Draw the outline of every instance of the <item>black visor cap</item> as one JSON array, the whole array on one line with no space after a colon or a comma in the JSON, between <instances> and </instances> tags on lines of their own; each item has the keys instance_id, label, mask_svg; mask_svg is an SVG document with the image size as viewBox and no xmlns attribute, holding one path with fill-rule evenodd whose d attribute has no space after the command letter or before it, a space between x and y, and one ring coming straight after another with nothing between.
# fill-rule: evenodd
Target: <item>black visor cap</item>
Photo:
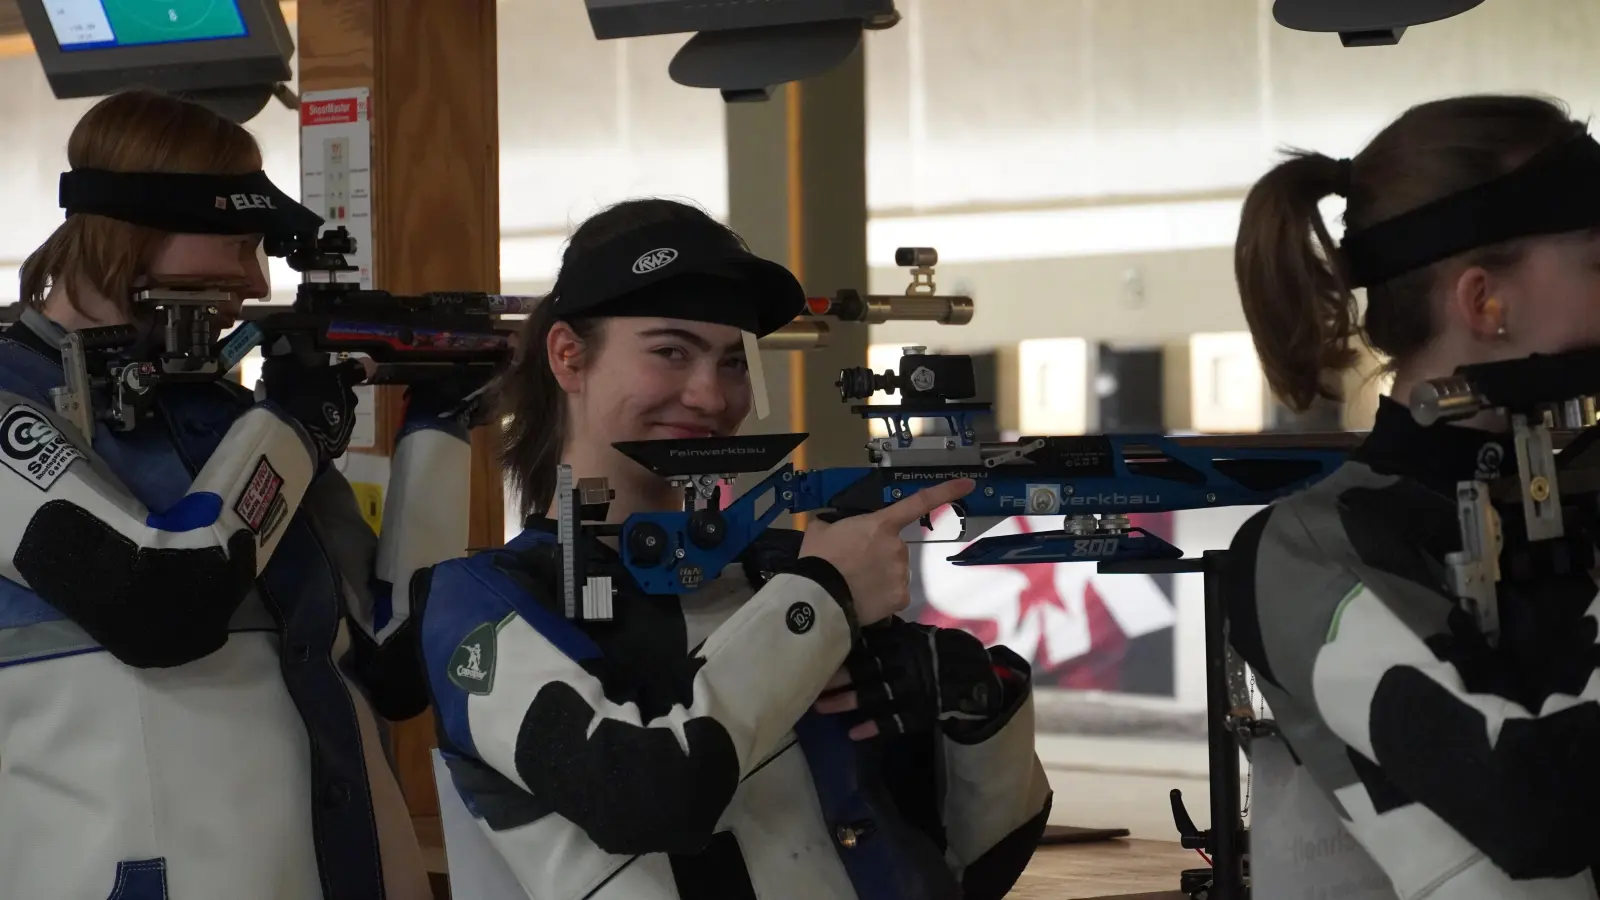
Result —
<instances>
[{"instance_id":1,"label":"black visor cap","mask_svg":"<svg viewBox=\"0 0 1600 900\"><path fill-rule=\"evenodd\" d=\"M172 233L230 235L260 234L272 241L316 235L325 220L273 184L264 172L230 175L148 172L117 172L99 169L77 169L61 174L58 201L67 214L92 214Z\"/></svg>"},{"instance_id":2,"label":"black visor cap","mask_svg":"<svg viewBox=\"0 0 1600 900\"><path fill-rule=\"evenodd\" d=\"M798 279L782 265L761 258L744 249L732 235L715 223L671 222L650 225L622 234L586 253L582 263L562 271L560 292L552 299L554 312L561 318L588 316L651 316L730 325L760 337L772 333L801 315L806 306L806 295Z\"/></svg>"}]
</instances>

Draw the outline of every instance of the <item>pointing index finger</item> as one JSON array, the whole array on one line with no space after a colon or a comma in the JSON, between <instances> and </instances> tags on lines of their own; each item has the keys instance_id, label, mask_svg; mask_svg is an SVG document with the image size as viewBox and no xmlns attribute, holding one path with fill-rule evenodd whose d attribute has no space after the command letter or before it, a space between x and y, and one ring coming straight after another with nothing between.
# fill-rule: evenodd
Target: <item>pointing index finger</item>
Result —
<instances>
[{"instance_id":1,"label":"pointing index finger","mask_svg":"<svg viewBox=\"0 0 1600 900\"><path fill-rule=\"evenodd\" d=\"M960 499L976 488L976 482L969 478L961 478L924 488L890 506L886 507L877 514L898 530L915 522L942 506Z\"/></svg>"}]
</instances>

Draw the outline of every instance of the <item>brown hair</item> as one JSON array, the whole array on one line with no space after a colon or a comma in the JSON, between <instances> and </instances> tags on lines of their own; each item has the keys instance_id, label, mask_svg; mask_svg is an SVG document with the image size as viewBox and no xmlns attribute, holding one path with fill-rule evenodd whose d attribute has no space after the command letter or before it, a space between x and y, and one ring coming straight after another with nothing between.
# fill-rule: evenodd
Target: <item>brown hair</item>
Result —
<instances>
[{"instance_id":1,"label":"brown hair","mask_svg":"<svg viewBox=\"0 0 1600 900\"><path fill-rule=\"evenodd\" d=\"M1235 251L1235 272L1244 312L1269 385L1286 405L1303 412L1319 397L1338 401L1342 394L1325 379L1351 367L1357 358L1350 339L1358 336L1391 361L1401 361L1422 349L1436 335L1430 299L1446 260L1368 288L1365 321L1361 324L1346 270L1319 212L1317 203L1330 195L1346 193L1345 227L1356 231L1498 177L1573 132L1576 125L1560 102L1534 96L1476 95L1449 98L1413 106L1383 130L1347 164L1314 152L1294 151L1253 186L1244 203ZM1472 264L1501 270L1520 260L1522 244L1513 242L1465 255Z\"/></svg>"},{"instance_id":2,"label":"brown hair","mask_svg":"<svg viewBox=\"0 0 1600 900\"><path fill-rule=\"evenodd\" d=\"M501 384L501 415L507 419L502 440L502 464L518 494L521 514L525 517L541 510L554 494L556 470L568 437L566 395L553 374L547 349L548 334L557 321L565 321L585 343L585 352L591 360L600 350L604 318L560 319L549 301L564 289L566 274L598 246L638 228L664 223L709 223L734 233L699 208L672 200L651 198L624 201L594 214L575 230L564 252L561 270L549 295L530 313L519 333L517 356Z\"/></svg>"},{"instance_id":3,"label":"brown hair","mask_svg":"<svg viewBox=\"0 0 1600 900\"><path fill-rule=\"evenodd\" d=\"M68 165L73 169L100 169L123 172L154 172L228 175L249 173L262 169L262 154L254 137L241 126L191 102L147 89L121 91L99 101L81 118L70 135L67 148ZM140 275L167 234L157 230L91 214L71 214L25 261L21 270L21 301L29 307L40 307L54 285L66 286L70 303L81 313L73 288L80 285L121 306L129 302L134 280Z\"/></svg>"}]
</instances>

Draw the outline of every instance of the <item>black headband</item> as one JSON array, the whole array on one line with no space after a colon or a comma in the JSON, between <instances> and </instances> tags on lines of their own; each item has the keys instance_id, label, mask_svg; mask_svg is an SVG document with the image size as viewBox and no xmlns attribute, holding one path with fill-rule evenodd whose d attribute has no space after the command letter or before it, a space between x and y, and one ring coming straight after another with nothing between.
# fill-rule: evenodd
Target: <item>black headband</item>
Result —
<instances>
[{"instance_id":1,"label":"black headband","mask_svg":"<svg viewBox=\"0 0 1600 900\"><path fill-rule=\"evenodd\" d=\"M60 175L59 202L67 214L94 214L171 233L232 235L261 234L271 242L316 234L325 220L274 185L264 172L234 175L145 172L116 172L98 169L76 169Z\"/></svg>"},{"instance_id":2,"label":"black headband","mask_svg":"<svg viewBox=\"0 0 1600 900\"><path fill-rule=\"evenodd\" d=\"M626 232L588 251L573 254L560 275L558 292L552 299L554 311L563 319L582 315L663 317L730 325L760 337L777 330L804 312L806 297L798 280L783 266L751 254L727 231L713 222L671 222L650 225Z\"/></svg>"},{"instance_id":3,"label":"black headband","mask_svg":"<svg viewBox=\"0 0 1600 900\"><path fill-rule=\"evenodd\" d=\"M1351 287L1369 287L1469 250L1490 246L1517 238L1553 234L1600 227L1600 144L1585 132L1546 148L1510 173L1346 235L1339 248L1351 277Z\"/></svg>"}]
</instances>

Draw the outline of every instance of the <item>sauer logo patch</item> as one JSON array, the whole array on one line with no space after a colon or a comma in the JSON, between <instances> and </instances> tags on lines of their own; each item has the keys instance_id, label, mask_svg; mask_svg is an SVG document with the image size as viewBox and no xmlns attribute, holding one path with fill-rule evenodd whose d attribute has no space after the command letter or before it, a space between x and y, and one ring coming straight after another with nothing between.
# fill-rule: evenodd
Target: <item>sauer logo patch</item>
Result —
<instances>
[{"instance_id":1,"label":"sauer logo patch","mask_svg":"<svg viewBox=\"0 0 1600 900\"><path fill-rule=\"evenodd\" d=\"M83 458L83 454L40 412L25 406L15 406L0 421L0 461L41 490L49 490L75 460Z\"/></svg>"},{"instance_id":2,"label":"sauer logo patch","mask_svg":"<svg viewBox=\"0 0 1600 900\"><path fill-rule=\"evenodd\" d=\"M496 627L494 623L484 623L471 631L460 643L448 662L448 678L456 685L469 693L487 696L492 690L496 657Z\"/></svg>"}]
</instances>

